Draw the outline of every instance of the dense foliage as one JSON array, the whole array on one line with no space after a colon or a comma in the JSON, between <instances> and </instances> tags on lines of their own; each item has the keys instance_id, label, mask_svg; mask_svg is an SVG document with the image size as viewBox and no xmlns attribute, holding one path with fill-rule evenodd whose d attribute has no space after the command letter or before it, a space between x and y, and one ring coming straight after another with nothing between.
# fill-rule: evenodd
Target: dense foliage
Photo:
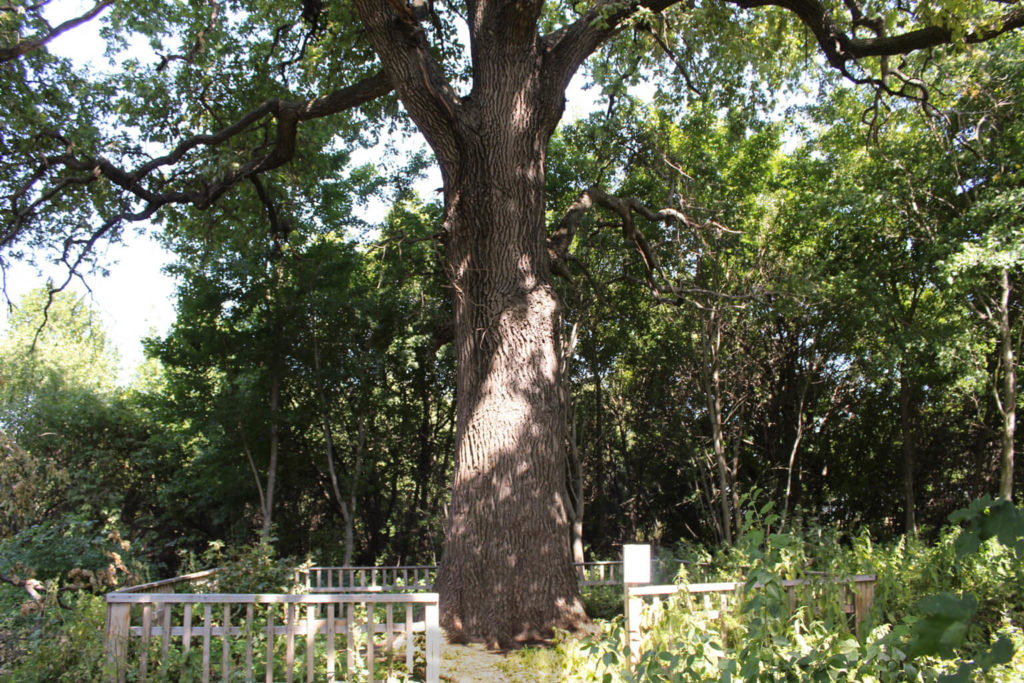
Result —
<instances>
[{"instance_id":1,"label":"dense foliage","mask_svg":"<svg viewBox=\"0 0 1024 683\"><path fill-rule=\"evenodd\" d=\"M1011 33L990 42L933 49L901 60L898 94L891 76L866 70L875 85L801 75L806 52L787 15L747 11L734 15L701 2L692 12L639 18L594 56L587 75L601 107L557 129L546 154L548 246L557 270L567 430L565 504L577 523L574 543L587 558L616 558L621 542L648 541L672 555L695 553L712 560L713 572L767 583L799 574L812 557L816 571L879 574L875 621L859 635L828 612L785 615L779 594L749 590L740 616L721 640L700 615L667 605L639 664L646 679L743 678L930 680L943 674L997 678L1021 674L1022 568L1011 501L1024 483L1015 460L1024 313L1024 39ZM49 287L12 306L0 348L0 544L2 672L24 651L39 680L83 680L94 673L99 594L113 586L231 560L288 576L282 556L326 564L436 564L441 557L456 450L456 354L442 204L412 189L429 162L422 152L356 165L347 148L405 130L390 96L338 121L306 120L290 165L242 179L231 174L279 132L268 118L218 147L189 147L160 191L187 177L232 182L230 198L198 211L175 199L158 218L178 283L176 323L166 335L146 341L150 362L129 386L116 386L117 360L87 301ZM0 64L4 98L19 102L0 123L0 183L17 206L62 151L103 148L118 163L143 164L153 151L139 145L141 130L158 130L150 145L172 145L171 133L233 120L268 98L309 97L371 74L369 50L344 6L278 28L274 2L263 2L220 23L187 3L150 3L151 17L118 6L103 29L117 54L128 34L148 37L157 63L134 57L93 79L44 50ZM9 233L0 262L37 259L56 244L63 264L85 267L90 236L116 239L122 224L113 219L95 236L96 216L128 216L136 206L88 180L34 203L15 218L43 232ZM559 646L574 675L628 680L620 626L613 620L602 636ZM471 77L457 41L433 45L457 85ZM0 16L4 37L45 27L37 8ZM961 35L991 18L979 9L969 23L943 3L943 26ZM1004 501L961 513L967 531L944 526L951 513L987 495ZM957 641L925 646L925 630L944 620ZM616 599L592 594L591 616L612 616ZM27 136L20 132L44 123L73 132ZM440 2L435 20L449 28L458 12ZM710 31L722 38L711 47L688 44ZM26 581L39 582L45 600L30 599ZM648 55L656 48L671 56L674 69ZM748 515L755 497L772 518ZM661 86L640 97L642 76ZM357 217L384 206L380 220ZM758 54L740 49L754 35Z\"/></svg>"},{"instance_id":2,"label":"dense foliage","mask_svg":"<svg viewBox=\"0 0 1024 683\"><path fill-rule=\"evenodd\" d=\"M760 517L750 509L735 547L714 557L714 570L724 576L741 568L747 577L736 607L725 620L712 619L685 595L649 610L637 663L630 666L621 616L602 625L600 634L582 639L564 636L557 645L560 658L548 665L561 667L568 679L586 681L821 681L1011 681L1024 676L1024 633L1021 629L1024 601L1020 588L1024 575L1024 513L1008 503L981 500L951 517L968 525L945 527L935 544L906 537L895 543L874 544L866 534L840 541L832 529L798 525L792 532L765 534L774 516ZM854 633L848 616L839 610L839 590L825 591L791 609L780 580L806 577L809 565L838 577L866 571L878 573L872 617Z\"/></svg>"}]
</instances>

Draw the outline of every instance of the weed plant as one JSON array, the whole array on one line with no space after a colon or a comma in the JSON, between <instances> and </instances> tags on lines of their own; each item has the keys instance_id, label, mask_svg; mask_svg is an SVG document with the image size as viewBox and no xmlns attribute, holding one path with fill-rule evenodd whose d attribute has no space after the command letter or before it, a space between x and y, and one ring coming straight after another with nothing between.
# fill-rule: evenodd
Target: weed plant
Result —
<instances>
[{"instance_id":1,"label":"weed plant","mask_svg":"<svg viewBox=\"0 0 1024 683\"><path fill-rule=\"evenodd\" d=\"M748 497L748 510L735 546L714 556L711 563L724 580L742 577L743 585L726 616L714 620L686 594L646 606L641 644L631 664L621 616L599 623L601 633L580 639L562 633L557 646L562 669L572 680L608 683L640 681L950 681L1024 681L1024 637L1021 627L1024 611L1024 512L1007 502L984 499L950 517L956 523L944 529L931 544L914 538L877 546L865 533L850 537L804 522L772 533L779 521L768 504L757 508ZM843 584L820 581L800 594L796 609L792 610L782 580L822 576L878 575L871 614L856 634L848 615L841 609ZM690 581L685 564L677 581Z\"/></svg>"}]
</instances>

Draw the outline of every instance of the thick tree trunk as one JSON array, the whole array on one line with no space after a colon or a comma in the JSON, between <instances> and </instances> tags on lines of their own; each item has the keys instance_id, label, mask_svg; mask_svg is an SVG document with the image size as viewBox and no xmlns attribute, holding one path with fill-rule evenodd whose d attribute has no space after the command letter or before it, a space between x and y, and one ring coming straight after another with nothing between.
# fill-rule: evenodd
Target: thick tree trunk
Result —
<instances>
[{"instance_id":1,"label":"thick tree trunk","mask_svg":"<svg viewBox=\"0 0 1024 683\"><path fill-rule=\"evenodd\" d=\"M457 374L456 461L444 552L435 585L441 597L441 617L450 637L479 640L498 645L550 634L554 627L572 628L586 619L572 564L569 515L565 505L565 406L560 384L559 303L552 285L545 221L544 166L547 144L564 109L564 91L574 72L606 36L583 19L570 30L541 40L536 32L544 5L539 1L495 2L472 0L466 4L473 89L461 97L434 59L423 29L404 3L355 0L354 5L400 100L432 148L441 167L445 197L444 242L454 303Z\"/></svg>"},{"instance_id":2,"label":"thick tree trunk","mask_svg":"<svg viewBox=\"0 0 1024 683\"><path fill-rule=\"evenodd\" d=\"M483 129L478 143L467 142L457 176L446 178L447 228L447 258L454 295L457 380L456 464L444 554L435 586L441 595L442 622L452 638L465 637L500 645L550 635L552 627L573 627L585 618L572 565L569 514L565 505L566 416L561 385L560 304L552 285L544 219L544 151L546 136L509 125L508 116L523 106L510 90L511 101L493 101L479 115Z\"/></svg>"}]
</instances>

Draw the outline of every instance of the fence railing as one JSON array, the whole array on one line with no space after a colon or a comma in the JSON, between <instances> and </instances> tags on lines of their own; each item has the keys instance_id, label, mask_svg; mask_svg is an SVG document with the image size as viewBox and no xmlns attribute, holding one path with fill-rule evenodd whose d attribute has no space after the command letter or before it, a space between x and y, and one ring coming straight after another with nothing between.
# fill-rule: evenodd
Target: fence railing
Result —
<instances>
[{"instance_id":1,"label":"fence railing","mask_svg":"<svg viewBox=\"0 0 1024 683\"><path fill-rule=\"evenodd\" d=\"M657 585L650 584L650 545L625 545L624 550L623 573L625 625L631 660L635 662L639 660L644 622L644 599L652 597L656 600L677 595L695 596L696 600L692 607L706 613L710 619L718 619L724 635L726 614L738 605L745 583L732 581L724 582ZM796 609L801 600L805 603L823 599L826 587L838 588L839 608L853 619L855 633L871 613L876 575L860 575L838 578L818 574L804 579L784 580L780 583L786 592L790 614Z\"/></svg>"},{"instance_id":2,"label":"fence railing","mask_svg":"<svg viewBox=\"0 0 1024 683\"><path fill-rule=\"evenodd\" d=\"M203 683L213 680L278 681L375 681L398 677L437 683L440 677L440 635L437 593L356 593L260 594L160 593L119 591L107 594L106 645L110 679L124 681L130 668L137 669L136 680L178 680L197 667Z\"/></svg>"},{"instance_id":3,"label":"fence railing","mask_svg":"<svg viewBox=\"0 0 1024 683\"><path fill-rule=\"evenodd\" d=\"M348 592L373 592L405 590L428 590L432 588L437 572L437 565L409 565L405 566L390 566L312 567L298 571L296 577L297 582L311 592L343 591ZM622 560L576 563L575 567L580 587L622 585Z\"/></svg>"},{"instance_id":4,"label":"fence railing","mask_svg":"<svg viewBox=\"0 0 1024 683\"><path fill-rule=\"evenodd\" d=\"M132 593L174 593L178 587L184 585L189 588L188 592L210 592L216 589L218 575L222 572L221 568L214 568L188 574L119 589L117 593L121 594Z\"/></svg>"},{"instance_id":5,"label":"fence railing","mask_svg":"<svg viewBox=\"0 0 1024 683\"><path fill-rule=\"evenodd\" d=\"M603 586L620 586L623 582L623 561L619 560L586 562L574 564L580 587ZM710 563L697 563L662 557L651 558L651 576L660 576L664 579L674 579L681 567L685 566L689 575L698 579L702 579L710 575L711 567Z\"/></svg>"},{"instance_id":6,"label":"fence railing","mask_svg":"<svg viewBox=\"0 0 1024 683\"><path fill-rule=\"evenodd\" d=\"M580 587L615 585L622 585L622 561L595 561L574 564Z\"/></svg>"},{"instance_id":7,"label":"fence railing","mask_svg":"<svg viewBox=\"0 0 1024 683\"><path fill-rule=\"evenodd\" d=\"M404 591L427 591L432 588L436 575L436 565L410 565L408 566L353 566L349 567L333 566L319 566L300 569L296 577L298 583L305 586L309 592L359 592Z\"/></svg>"}]
</instances>

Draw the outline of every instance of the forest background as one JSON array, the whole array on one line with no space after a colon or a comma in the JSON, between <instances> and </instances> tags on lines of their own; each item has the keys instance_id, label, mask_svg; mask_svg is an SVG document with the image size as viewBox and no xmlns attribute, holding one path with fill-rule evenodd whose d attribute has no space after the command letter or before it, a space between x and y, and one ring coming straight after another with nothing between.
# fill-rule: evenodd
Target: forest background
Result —
<instances>
[{"instance_id":1,"label":"forest background","mask_svg":"<svg viewBox=\"0 0 1024 683\"><path fill-rule=\"evenodd\" d=\"M905 58L881 84L858 85L819 65L807 72L814 40L774 10L725 11L709 5L697 8L671 38L655 18L633 24L588 61L587 74L603 110L557 129L546 162L547 217L555 256L568 225L574 241L554 272L562 306L561 383L566 398L565 495L576 559L615 558L622 542L645 541L665 548L729 546L744 530L743 499L771 500L779 513L776 531L816 523L852 537L865 530L875 539L934 534L952 511L987 493L1009 499L1022 478L1013 463L1023 309L1024 231L1024 41L1013 32L980 45L941 46ZM426 152L390 156L385 163L353 166L334 129L309 125L299 161L271 172L202 212L171 206L158 219L177 285L177 319L167 335L147 340L148 362L129 385L117 385L117 359L87 301L63 292L36 291L13 306L0 350L0 538L0 573L74 583L74 570L104 571L115 551L126 565L111 574L173 575L196 565L214 540L236 548L262 538L281 555L312 558L318 564L434 564L440 559L455 456L456 374L450 286L441 252L442 203L412 189L431 161ZM56 57L42 55L34 107L63 112L60 95L74 88ZM150 117L144 84L176 59L123 65L140 94L114 103ZM57 224L45 240L5 243L4 264L55 244L69 264ZM355 207L371 200L389 206L385 220L371 225ZM5 117L0 140L13 150L19 116L35 116L28 110ZM756 60L729 41L752 33L762 42ZM686 40L712 26L722 41L693 50ZM318 33L308 31L296 64L316 57ZM16 93L25 75L5 66L4 89ZM227 72L203 80L205 88L231 90ZM372 143L379 132L354 126L345 136ZM100 204L69 209L70 223L90 217ZM657 84L649 99L634 96L640 81ZM581 213L581 192L600 209Z\"/></svg>"}]
</instances>

